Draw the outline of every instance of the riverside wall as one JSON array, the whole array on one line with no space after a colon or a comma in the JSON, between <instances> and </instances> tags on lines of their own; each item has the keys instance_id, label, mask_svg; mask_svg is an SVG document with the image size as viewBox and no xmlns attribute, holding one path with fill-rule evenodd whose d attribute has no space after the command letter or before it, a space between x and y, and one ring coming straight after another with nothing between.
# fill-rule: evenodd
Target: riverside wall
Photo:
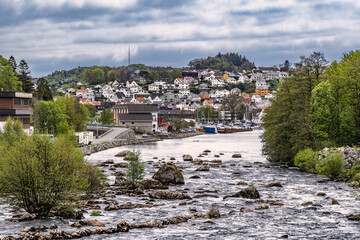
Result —
<instances>
[{"instance_id":1,"label":"riverside wall","mask_svg":"<svg viewBox=\"0 0 360 240\"><path fill-rule=\"evenodd\" d=\"M147 138L136 138L135 134L133 130L130 129L118 135L115 140L110 141L95 145L88 146L82 148L84 155L89 155L98 152L106 150L111 148L129 145L137 145L146 143L151 142L161 141L165 139L170 139L185 138L200 135L203 133L197 132L183 133L167 135L165 136L150 136Z\"/></svg>"}]
</instances>

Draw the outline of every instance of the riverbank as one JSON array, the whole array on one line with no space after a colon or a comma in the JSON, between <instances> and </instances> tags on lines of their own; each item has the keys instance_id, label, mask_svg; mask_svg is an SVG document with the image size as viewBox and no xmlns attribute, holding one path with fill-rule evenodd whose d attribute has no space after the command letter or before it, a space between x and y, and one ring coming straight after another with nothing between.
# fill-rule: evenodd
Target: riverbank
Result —
<instances>
[{"instance_id":1,"label":"riverbank","mask_svg":"<svg viewBox=\"0 0 360 240\"><path fill-rule=\"evenodd\" d=\"M133 130L130 129L122 133L118 136L117 135L117 140L115 140L104 142L100 144L93 145L81 148L84 154L84 155L88 155L109 149L117 147L125 146L130 145L136 145L143 144L151 142L163 141L165 139L178 139L191 137L203 134L204 133L199 132L179 133L175 134L163 135L150 135L146 138L142 138L138 137L134 134Z\"/></svg>"}]
</instances>

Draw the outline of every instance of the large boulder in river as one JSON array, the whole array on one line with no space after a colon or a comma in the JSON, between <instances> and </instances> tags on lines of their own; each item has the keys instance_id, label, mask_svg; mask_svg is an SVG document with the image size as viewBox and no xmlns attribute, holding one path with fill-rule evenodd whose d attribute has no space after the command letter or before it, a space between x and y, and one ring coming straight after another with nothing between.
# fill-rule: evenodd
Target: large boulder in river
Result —
<instances>
[{"instance_id":1,"label":"large boulder in river","mask_svg":"<svg viewBox=\"0 0 360 240\"><path fill-rule=\"evenodd\" d=\"M132 152L128 150L124 150L115 155L115 157L125 157L130 153Z\"/></svg>"},{"instance_id":2,"label":"large boulder in river","mask_svg":"<svg viewBox=\"0 0 360 240\"><path fill-rule=\"evenodd\" d=\"M193 160L192 156L187 154L188 155L184 155L183 158L184 161L193 161Z\"/></svg>"},{"instance_id":3,"label":"large boulder in river","mask_svg":"<svg viewBox=\"0 0 360 240\"><path fill-rule=\"evenodd\" d=\"M213 203L215 204L212 204L209 210L206 215L207 218L219 218L220 216L220 214L217 204Z\"/></svg>"},{"instance_id":4,"label":"large boulder in river","mask_svg":"<svg viewBox=\"0 0 360 240\"><path fill-rule=\"evenodd\" d=\"M242 156L242 155L238 153L239 154L234 154L233 153L232 158L241 158Z\"/></svg>"},{"instance_id":5,"label":"large boulder in river","mask_svg":"<svg viewBox=\"0 0 360 240\"><path fill-rule=\"evenodd\" d=\"M260 198L260 195L258 191L254 186L251 186L244 189L239 192L238 192L233 195L229 196L225 196L224 199L231 197L240 197L244 198L255 199Z\"/></svg>"},{"instance_id":6,"label":"large boulder in river","mask_svg":"<svg viewBox=\"0 0 360 240\"><path fill-rule=\"evenodd\" d=\"M164 184L184 184L184 178L180 171L177 168L175 164L171 163L167 163L163 165L162 165L158 171L154 174L152 178L159 181Z\"/></svg>"},{"instance_id":7,"label":"large boulder in river","mask_svg":"<svg viewBox=\"0 0 360 240\"><path fill-rule=\"evenodd\" d=\"M251 199L255 199L260 198L260 195L258 191L254 186L249 186L251 187L248 187L237 193L236 195L239 195L239 197L247 198Z\"/></svg>"}]
</instances>

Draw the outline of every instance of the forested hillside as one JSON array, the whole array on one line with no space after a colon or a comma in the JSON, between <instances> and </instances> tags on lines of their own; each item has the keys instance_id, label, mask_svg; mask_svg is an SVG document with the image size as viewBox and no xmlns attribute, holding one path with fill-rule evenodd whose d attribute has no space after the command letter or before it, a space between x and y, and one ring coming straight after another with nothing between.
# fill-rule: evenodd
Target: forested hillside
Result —
<instances>
[{"instance_id":1,"label":"forested hillside","mask_svg":"<svg viewBox=\"0 0 360 240\"><path fill-rule=\"evenodd\" d=\"M250 62L245 56L240 55L237 53L229 53L223 54L219 53L214 57L209 57L205 59L204 58L196 59L193 60L188 63L188 66L192 69L212 69L222 71L243 70L250 71L255 68L255 64Z\"/></svg>"}]
</instances>

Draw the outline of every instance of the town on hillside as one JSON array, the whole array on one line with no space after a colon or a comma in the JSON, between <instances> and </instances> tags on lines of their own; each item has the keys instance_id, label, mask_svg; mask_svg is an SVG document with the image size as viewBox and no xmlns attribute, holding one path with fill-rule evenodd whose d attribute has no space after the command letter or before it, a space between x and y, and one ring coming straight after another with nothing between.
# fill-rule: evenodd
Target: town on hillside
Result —
<instances>
[{"instance_id":1,"label":"town on hillside","mask_svg":"<svg viewBox=\"0 0 360 240\"><path fill-rule=\"evenodd\" d=\"M251 69L234 69L230 71L220 71L209 68L201 69L186 68L182 69L146 69L144 65L135 64L122 68L124 74L119 74L119 71L99 67L85 68L79 68L78 79L73 76L66 76L66 71L56 72L44 78L32 79L35 102L31 104L32 96L31 91L9 93L1 92L0 95L3 104L7 98L8 105L2 104L2 115L0 121L5 122L8 116L21 120L28 133L32 131L30 122L32 111L38 100L45 100L45 93L40 93L45 85L51 90L49 100L61 97L69 97L79 104L94 110L88 120L87 125L110 125L130 128L145 133L166 133L174 131L191 131L207 126L228 127L247 128L260 125L264 109L270 106L270 101L274 96L275 91L284 78L289 77L289 67L286 63L281 67L255 67ZM175 124L174 119L180 119L188 124ZM100 117L110 113L110 120L104 120ZM59 72L64 77L59 79ZM55 75L58 81L53 81ZM52 132L48 128L45 132ZM188 123L193 122L197 124Z\"/></svg>"}]
</instances>

